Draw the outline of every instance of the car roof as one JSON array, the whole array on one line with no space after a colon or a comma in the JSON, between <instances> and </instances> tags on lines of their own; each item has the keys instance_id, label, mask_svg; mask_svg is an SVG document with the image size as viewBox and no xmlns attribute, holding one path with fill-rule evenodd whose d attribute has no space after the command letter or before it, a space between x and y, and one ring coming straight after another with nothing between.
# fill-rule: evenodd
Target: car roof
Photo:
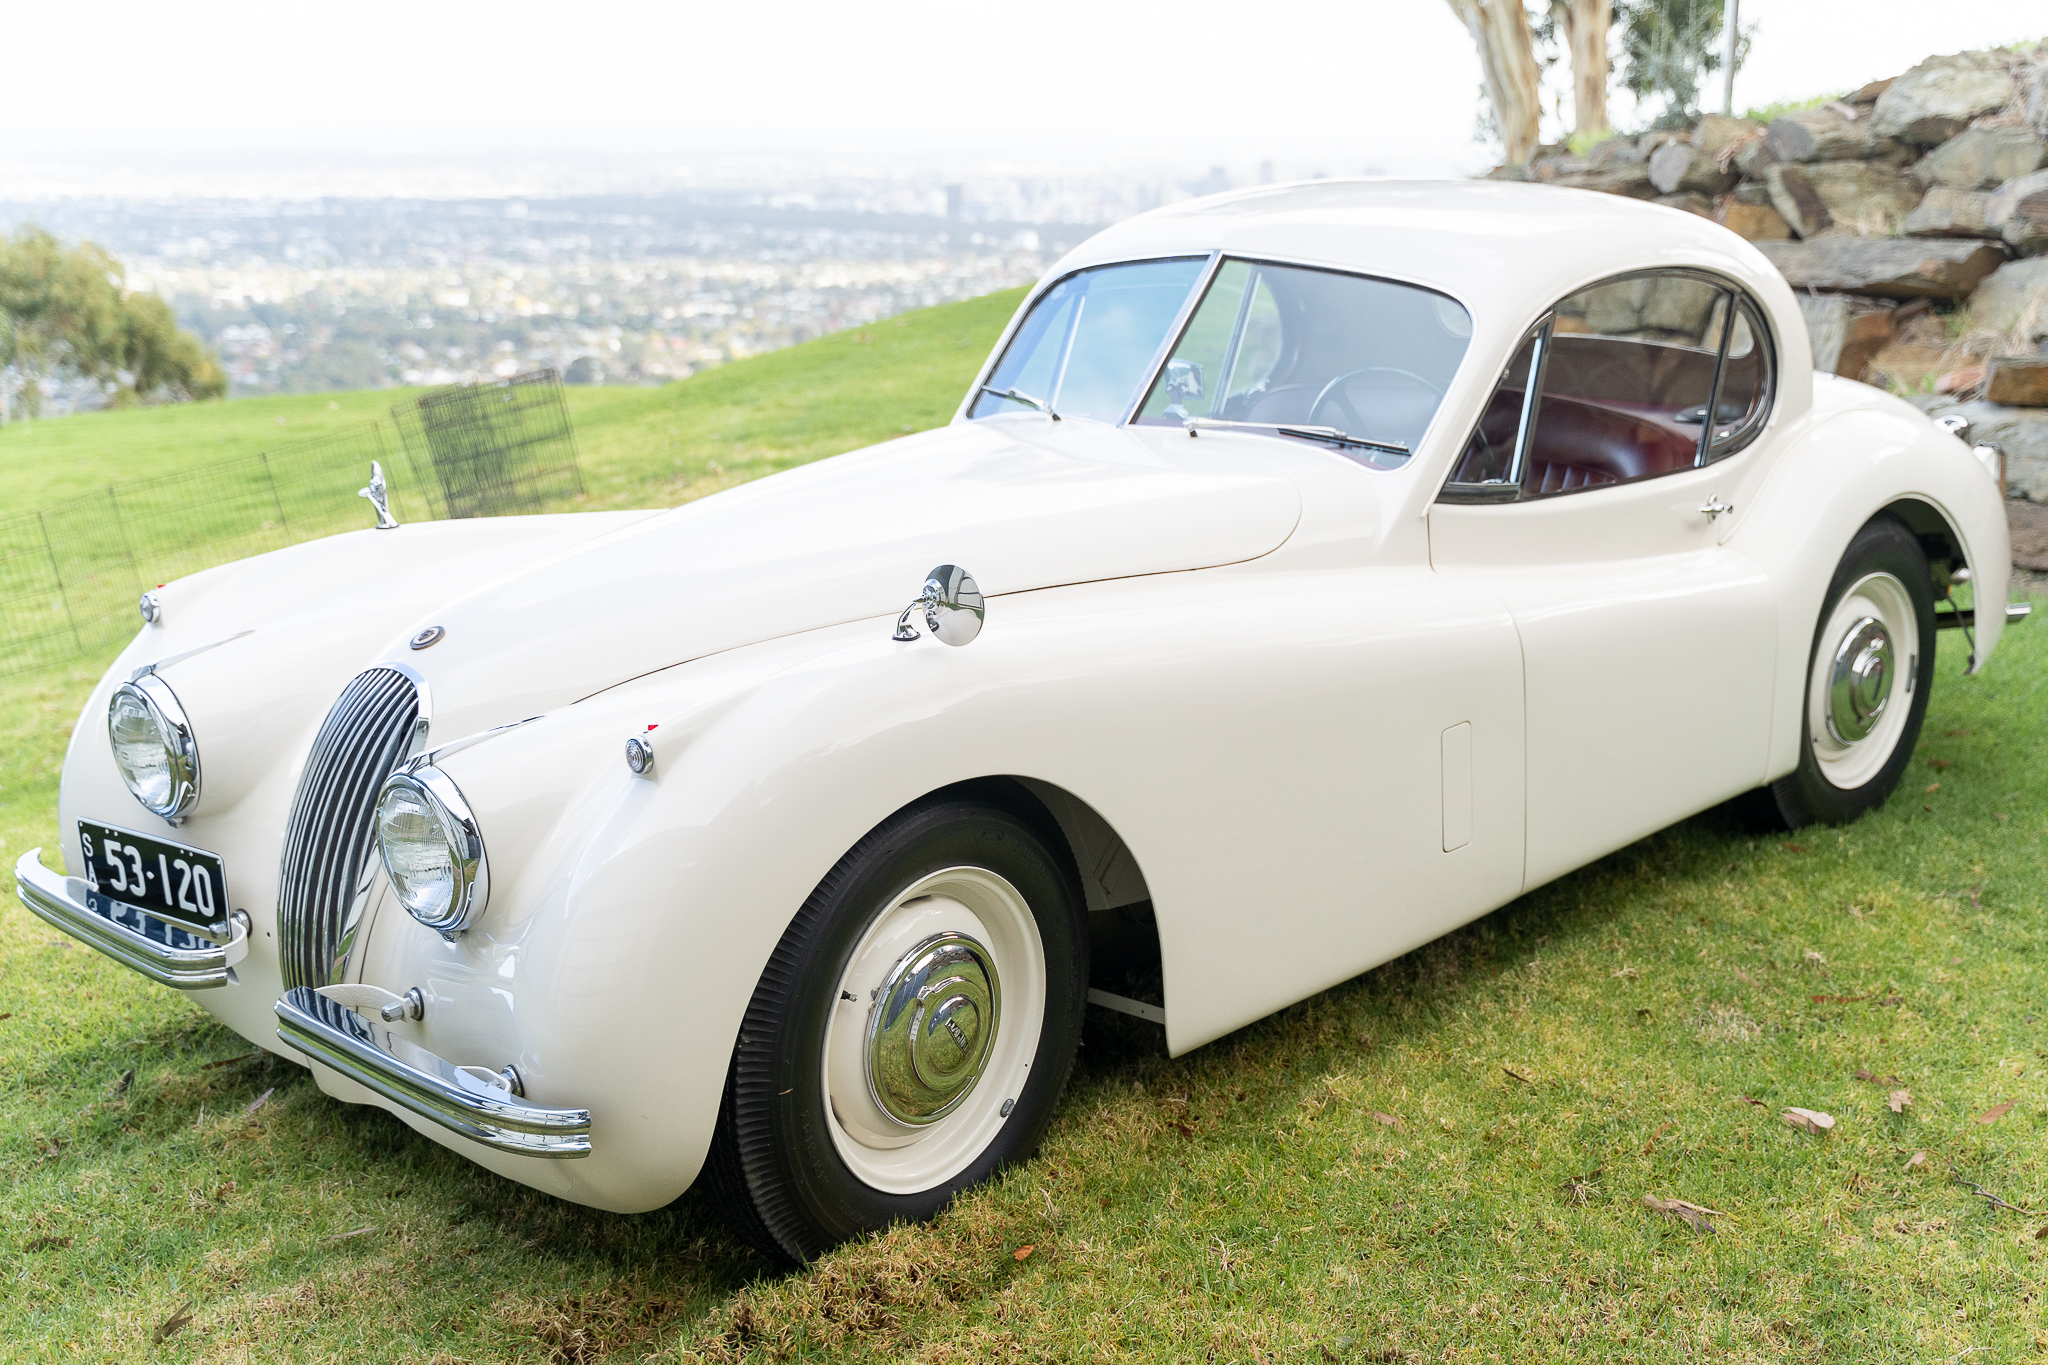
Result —
<instances>
[{"instance_id":1,"label":"car roof","mask_svg":"<svg viewBox=\"0 0 2048 1365\"><path fill-rule=\"evenodd\" d=\"M1691 212L1608 194L1517 182L1367 179L1314 181L1234 192L1169 205L1118 223L1082 243L1052 267L1047 282L1080 268L1117 261L1212 251L1347 270L1423 285L1457 298L1473 316L1475 339L1506 346L1554 302L1601 279L1641 269L1692 268L1716 272L1741 284L1764 305L1778 338L1780 410L1802 411L1811 400L1810 349L1797 301L1783 277L1754 246L1734 233Z\"/></svg>"}]
</instances>

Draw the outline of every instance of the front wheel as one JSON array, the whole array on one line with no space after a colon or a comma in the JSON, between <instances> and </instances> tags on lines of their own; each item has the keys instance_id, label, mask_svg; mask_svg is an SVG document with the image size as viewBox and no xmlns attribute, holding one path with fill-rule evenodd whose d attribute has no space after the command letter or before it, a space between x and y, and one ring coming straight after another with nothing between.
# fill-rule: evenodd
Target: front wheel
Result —
<instances>
[{"instance_id":1,"label":"front wheel","mask_svg":"<svg viewBox=\"0 0 2048 1365\"><path fill-rule=\"evenodd\" d=\"M1934 614L1931 569L1915 537L1904 525L1887 517L1868 522L1852 540L1830 586L1812 648L1802 709L1801 755L1798 769L1757 794L1765 818L1794 829L1815 822L1843 824L1884 803L1903 775L1924 719L1934 676Z\"/></svg>"},{"instance_id":2,"label":"front wheel","mask_svg":"<svg viewBox=\"0 0 2048 1365\"><path fill-rule=\"evenodd\" d=\"M934 1216L961 1190L1030 1155L1048 1126L1078 1045L1087 978L1085 921L1065 863L1032 826L997 805L971 798L934 800L911 806L867 836L823 880L786 931L758 985L742 1026L706 1171L708 1193L737 1233L772 1259L803 1262L862 1232Z\"/></svg>"}]
</instances>

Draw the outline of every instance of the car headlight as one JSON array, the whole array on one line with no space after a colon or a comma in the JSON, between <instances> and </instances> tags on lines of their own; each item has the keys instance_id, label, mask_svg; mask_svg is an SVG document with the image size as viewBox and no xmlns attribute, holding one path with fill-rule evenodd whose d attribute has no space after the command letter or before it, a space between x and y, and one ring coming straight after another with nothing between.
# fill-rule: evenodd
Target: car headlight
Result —
<instances>
[{"instance_id":1,"label":"car headlight","mask_svg":"<svg viewBox=\"0 0 2048 1365\"><path fill-rule=\"evenodd\" d=\"M379 796L376 823L381 857L395 895L408 912L424 925L450 938L462 932L485 907L488 891L484 845L474 817L454 782L436 767L428 766L389 776Z\"/></svg>"},{"instance_id":2,"label":"car headlight","mask_svg":"<svg viewBox=\"0 0 2048 1365\"><path fill-rule=\"evenodd\" d=\"M153 672L118 687L110 700L107 723L112 756L127 788L146 809L176 825L197 801L200 789L199 753L190 723L172 690Z\"/></svg>"}]
</instances>

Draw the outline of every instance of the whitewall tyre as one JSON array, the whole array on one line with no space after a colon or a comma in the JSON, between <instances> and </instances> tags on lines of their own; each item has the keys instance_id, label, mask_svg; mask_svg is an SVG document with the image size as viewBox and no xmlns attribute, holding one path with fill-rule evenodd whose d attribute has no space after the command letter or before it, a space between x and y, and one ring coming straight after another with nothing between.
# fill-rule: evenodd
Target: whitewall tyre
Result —
<instances>
[{"instance_id":1,"label":"whitewall tyre","mask_svg":"<svg viewBox=\"0 0 2048 1365\"><path fill-rule=\"evenodd\" d=\"M1906 526L1888 516L1867 523L1851 542L1830 585L1810 653L1802 706L1801 760L1798 769L1758 794L1761 815L1793 829L1813 822L1843 824L1884 803L1908 766L1925 716L1934 675L1934 599L1930 566L1916 538Z\"/></svg>"},{"instance_id":2,"label":"whitewall tyre","mask_svg":"<svg viewBox=\"0 0 2048 1365\"><path fill-rule=\"evenodd\" d=\"M1078 1045L1088 972L1085 916L1058 833L972 790L919 801L867 835L821 882L785 933L758 985L742 1026L702 1184L734 1231L773 1260L804 1262L848 1238L898 1222L932 1218L959 1192L1033 1152L1052 1117Z\"/></svg>"}]
</instances>

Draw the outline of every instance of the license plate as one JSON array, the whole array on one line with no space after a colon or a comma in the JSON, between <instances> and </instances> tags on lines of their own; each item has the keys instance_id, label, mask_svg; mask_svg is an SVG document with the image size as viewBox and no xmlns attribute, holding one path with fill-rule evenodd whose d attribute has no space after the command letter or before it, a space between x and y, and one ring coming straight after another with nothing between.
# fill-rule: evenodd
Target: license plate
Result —
<instances>
[{"instance_id":1,"label":"license plate","mask_svg":"<svg viewBox=\"0 0 2048 1365\"><path fill-rule=\"evenodd\" d=\"M110 903L99 911L121 921L135 913L161 920L169 927L207 934L219 941L230 932L223 860L215 854L101 823L80 821L78 827L86 877L97 899Z\"/></svg>"}]
</instances>

